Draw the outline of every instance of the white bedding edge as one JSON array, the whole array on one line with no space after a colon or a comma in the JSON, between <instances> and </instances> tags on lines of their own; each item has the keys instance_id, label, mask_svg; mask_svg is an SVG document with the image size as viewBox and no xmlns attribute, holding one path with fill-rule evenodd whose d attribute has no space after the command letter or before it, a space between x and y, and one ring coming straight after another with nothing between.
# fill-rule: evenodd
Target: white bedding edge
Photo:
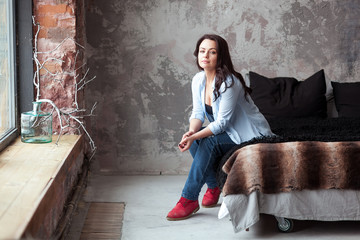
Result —
<instances>
[{"instance_id":1,"label":"white bedding edge","mask_svg":"<svg viewBox=\"0 0 360 240\"><path fill-rule=\"evenodd\" d=\"M284 217L293 219L304 220L334 221L349 220L360 220L360 191L348 190L312 190L294 191L290 193L266 194L262 194L258 192L252 192L249 196L240 194L234 195L228 195L223 198L223 202L218 214L219 219L229 216L232 222L234 232L238 232L250 227L260 220L260 213L273 215L279 217Z\"/></svg>"}]
</instances>

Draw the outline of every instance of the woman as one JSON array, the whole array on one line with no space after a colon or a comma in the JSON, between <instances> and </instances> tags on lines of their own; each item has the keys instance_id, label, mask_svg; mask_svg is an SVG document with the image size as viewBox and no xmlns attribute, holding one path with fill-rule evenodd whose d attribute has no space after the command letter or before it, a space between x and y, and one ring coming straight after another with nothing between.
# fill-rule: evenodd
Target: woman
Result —
<instances>
[{"instance_id":1,"label":"woman","mask_svg":"<svg viewBox=\"0 0 360 240\"><path fill-rule=\"evenodd\" d=\"M180 220L188 218L199 209L198 197L202 187L206 183L208 188L202 201L202 207L216 207L221 191L216 183L214 164L219 158L236 145L253 138L273 134L266 120L255 105L249 95L251 89L246 86L241 74L235 71L231 60L227 42L220 36L206 34L198 40L194 54L197 59L198 68L202 71L193 76L192 85L193 108L190 120L190 124L189 131L184 134L178 148L183 152L189 150L193 158L193 162L186 182L180 200L167 216L167 220ZM202 127L206 116L210 123L207 127Z\"/></svg>"}]
</instances>

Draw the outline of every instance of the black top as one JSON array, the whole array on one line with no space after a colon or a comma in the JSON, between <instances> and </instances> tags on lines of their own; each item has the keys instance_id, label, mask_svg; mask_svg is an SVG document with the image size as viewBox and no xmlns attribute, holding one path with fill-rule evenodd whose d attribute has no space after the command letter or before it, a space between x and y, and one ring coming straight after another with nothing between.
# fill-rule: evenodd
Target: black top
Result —
<instances>
[{"instance_id":1,"label":"black top","mask_svg":"<svg viewBox=\"0 0 360 240\"><path fill-rule=\"evenodd\" d=\"M213 113L212 106L205 104L205 108L207 113L211 115L213 115Z\"/></svg>"}]
</instances>

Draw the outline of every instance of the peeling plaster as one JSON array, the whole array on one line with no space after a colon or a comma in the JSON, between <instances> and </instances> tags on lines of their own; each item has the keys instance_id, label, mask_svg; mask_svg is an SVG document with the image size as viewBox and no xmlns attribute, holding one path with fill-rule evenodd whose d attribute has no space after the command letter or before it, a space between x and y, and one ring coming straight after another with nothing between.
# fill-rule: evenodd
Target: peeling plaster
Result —
<instances>
[{"instance_id":1,"label":"peeling plaster","mask_svg":"<svg viewBox=\"0 0 360 240\"><path fill-rule=\"evenodd\" d=\"M290 76L300 79L304 79L321 69L325 70L327 81L360 81L359 55L360 47L359 0L278 0L226 1L204 0L197 1L185 0L112 0L106 1L94 0L87 3L87 52L89 66L98 79L89 86L87 100L89 104L98 101L97 118L91 123L99 149L96 159L99 172L148 173L185 173L189 168L192 159L188 153L182 154L177 150L177 144L188 127L188 119L191 109L191 95L190 88L192 76L197 72L193 51L197 40L203 33L216 33L222 35L228 41L235 68L239 71L247 71L251 70L270 77L279 76Z\"/></svg>"}]
</instances>

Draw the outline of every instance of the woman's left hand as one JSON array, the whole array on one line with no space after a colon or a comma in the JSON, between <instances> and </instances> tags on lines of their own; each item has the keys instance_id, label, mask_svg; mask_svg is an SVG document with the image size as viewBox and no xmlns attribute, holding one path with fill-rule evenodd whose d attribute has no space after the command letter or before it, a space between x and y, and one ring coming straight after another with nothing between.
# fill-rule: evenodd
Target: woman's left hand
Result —
<instances>
[{"instance_id":1,"label":"woman's left hand","mask_svg":"<svg viewBox=\"0 0 360 240\"><path fill-rule=\"evenodd\" d=\"M192 135L187 135L189 136L184 136L178 146L179 146L180 151L183 152L187 151L191 146L192 142L193 144L194 138L193 139Z\"/></svg>"}]
</instances>

